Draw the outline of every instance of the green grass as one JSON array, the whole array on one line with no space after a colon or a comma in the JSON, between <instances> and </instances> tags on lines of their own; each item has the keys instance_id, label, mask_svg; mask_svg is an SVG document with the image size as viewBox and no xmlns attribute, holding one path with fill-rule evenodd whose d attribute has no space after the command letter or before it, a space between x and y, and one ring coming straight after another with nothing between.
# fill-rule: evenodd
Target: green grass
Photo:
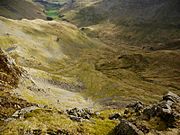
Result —
<instances>
[{"instance_id":1,"label":"green grass","mask_svg":"<svg viewBox=\"0 0 180 135\"><path fill-rule=\"evenodd\" d=\"M92 118L90 121L86 121L79 123L71 120L65 115L60 113L56 110L52 110L38 109L32 112L25 115L25 119L23 121L21 120L12 121L7 124L3 129L4 129L2 133L8 135L12 135L10 134L17 135L18 135L20 131L26 133L24 132L30 131L36 129L41 129L43 134L45 134L49 128L50 129L54 131L55 131L59 129L68 131L69 132L73 135L79 134L88 135L106 135L109 133L110 135L113 129L118 123L118 121L113 121L108 119L108 116L114 111L105 111L101 112L101 118L99 117L95 118L97 117Z\"/></svg>"},{"instance_id":2,"label":"green grass","mask_svg":"<svg viewBox=\"0 0 180 135\"><path fill-rule=\"evenodd\" d=\"M52 17L54 19L59 19L59 11L55 9L50 10L52 9L48 9L47 11L46 9L46 14L48 17Z\"/></svg>"},{"instance_id":3,"label":"green grass","mask_svg":"<svg viewBox=\"0 0 180 135\"><path fill-rule=\"evenodd\" d=\"M135 100L139 100L148 104L149 103L159 100L161 95L170 90L176 93L179 93L179 86L178 82L179 74L179 65L180 54L178 50L159 51L151 52L146 52L137 47L132 48L126 45L122 45L115 49L108 47L96 40L88 37L74 26L65 22L47 22L38 20L34 21L11 21L11 23L5 19L0 19L1 21L5 22L3 27L5 31L0 31L0 43L2 48L5 49L17 45L19 48L10 54L15 57L18 65L26 67L31 77L47 80L48 79L71 84L78 84L80 81L85 86L81 93L86 99L90 98L96 103L102 105L101 108L107 105L123 105ZM27 117L25 121L18 120L10 122L5 128L4 134L17 134L21 126L23 131L25 131L29 129L40 128L45 132L48 128L56 129L57 128L61 128L69 130L74 133L81 132L89 134L106 134L111 132L117 122L111 121L107 119L110 112L102 112L102 116L106 119L93 118L91 122L84 122L80 124L71 121L67 116L59 114L56 112L49 112L42 110L34 112ZM16 92L20 93L22 97L30 102L47 105L51 107L55 106L53 101L50 97L47 101L46 95L49 91L44 92L30 91L25 86L29 86L30 82L25 82L24 86L20 87ZM5 35L6 31L7 31L11 31L10 36ZM35 72L31 72L32 68ZM12 113L12 111L7 110L7 111Z\"/></svg>"}]
</instances>

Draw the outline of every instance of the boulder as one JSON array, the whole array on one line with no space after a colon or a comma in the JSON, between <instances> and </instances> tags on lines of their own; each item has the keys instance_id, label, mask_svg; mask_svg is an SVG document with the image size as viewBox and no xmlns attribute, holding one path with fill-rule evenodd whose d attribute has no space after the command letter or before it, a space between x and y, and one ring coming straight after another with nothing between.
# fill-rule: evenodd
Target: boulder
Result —
<instances>
[{"instance_id":1,"label":"boulder","mask_svg":"<svg viewBox=\"0 0 180 135\"><path fill-rule=\"evenodd\" d=\"M144 106L142 102L138 101L133 103L132 103L126 106L126 108L130 108L134 110L136 112L138 112L143 109Z\"/></svg>"},{"instance_id":2,"label":"boulder","mask_svg":"<svg viewBox=\"0 0 180 135\"><path fill-rule=\"evenodd\" d=\"M144 135L144 133L140 130L133 124L130 122L126 120L122 119L119 125L116 126L114 130L114 134L117 135Z\"/></svg>"},{"instance_id":3,"label":"boulder","mask_svg":"<svg viewBox=\"0 0 180 135\"><path fill-rule=\"evenodd\" d=\"M163 100L167 101L171 100L169 101L176 102L180 102L180 97L177 95L171 92L168 92L167 94L163 96Z\"/></svg>"},{"instance_id":4,"label":"boulder","mask_svg":"<svg viewBox=\"0 0 180 135\"><path fill-rule=\"evenodd\" d=\"M95 114L93 113L92 112L92 111L86 108L84 109L73 108L73 109L68 110L66 111L70 117L71 120L74 120L79 122L83 120L84 119L88 120Z\"/></svg>"},{"instance_id":5,"label":"boulder","mask_svg":"<svg viewBox=\"0 0 180 135\"><path fill-rule=\"evenodd\" d=\"M151 106L146 107L143 111L144 118L149 119L152 117L155 117L156 115L157 110L157 106L153 105L149 105Z\"/></svg>"}]
</instances>

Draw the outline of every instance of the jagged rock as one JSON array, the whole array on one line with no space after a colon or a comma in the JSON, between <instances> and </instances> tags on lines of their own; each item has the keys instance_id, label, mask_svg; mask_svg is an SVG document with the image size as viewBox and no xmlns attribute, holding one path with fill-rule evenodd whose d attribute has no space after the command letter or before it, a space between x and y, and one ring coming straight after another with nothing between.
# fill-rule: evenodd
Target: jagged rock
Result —
<instances>
[{"instance_id":1,"label":"jagged rock","mask_svg":"<svg viewBox=\"0 0 180 135\"><path fill-rule=\"evenodd\" d=\"M24 115L33 111L39 108L35 106L30 106L32 107L27 107L17 111L11 116L14 118L24 118Z\"/></svg>"},{"instance_id":2,"label":"jagged rock","mask_svg":"<svg viewBox=\"0 0 180 135\"><path fill-rule=\"evenodd\" d=\"M147 116L150 120L151 117L157 116L163 118L168 119L169 116L170 118L173 113L172 110L171 106L172 107L174 103L178 103L179 101L180 96L179 98L179 96L171 92L169 92L164 96L163 97L163 101L162 101L157 104L155 104L151 106L146 107L143 111L143 114Z\"/></svg>"},{"instance_id":3,"label":"jagged rock","mask_svg":"<svg viewBox=\"0 0 180 135\"><path fill-rule=\"evenodd\" d=\"M163 118L166 117L167 118L170 114L171 116L172 111L171 106L165 102L163 102L165 101L161 102L158 104L146 107L143 111L143 113L146 117L148 119L152 118L150 117L155 117L155 116Z\"/></svg>"},{"instance_id":4,"label":"jagged rock","mask_svg":"<svg viewBox=\"0 0 180 135\"><path fill-rule=\"evenodd\" d=\"M20 77L22 73L22 69L19 68L16 64L14 60L9 56L8 55L7 53L0 48L0 89L2 89L7 88L5 87L12 88L17 87L19 80Z\"/></svg>"},{"instance_id":5,"label":"jagged rock","mask_svg":"<svg viewBox=\"0 0 180 135\"><path fill-rule=\"evenodd\" d=\"M126 120L122 119L119 125L116 126L114 131L115 135L144 135L144 133L140 130L133 124L130 122Z\"/></svg>"},{"instance_id":6,"label":"jagged rock","mask_svg":"<svg viewBox=\"0 0 180 135\"><path fill-rule=\"evenodd\" d=\"M143 111L143 115L146 116L143 118L150 119L152 117L156 116L156 112L157 108L156 106L150 106L146 107Z\"/></svg>"},{"instance_id":7,"label":"jagged rock","mask_svg":"<svg viewBox=\"0 0 180 135\"><path fill-rule=\"evenodd\" d=\"M145 107L144 106L142 103L138 102L130 104L129 104L124 112L123 118L118 126L116 126L114 135L135 135L151 133L156 133L157 131L156 127L161 128L165 128L161 130L165 131L167 129L177 128L178 130L180 127L180 107L179 96L171 92L168 92L164 97L163 95L163 99L157 103L152 105L149 105ZM138 113L140 115L137 115L137 111ZM128 121L124 119L126 119L127 117Z\"/></svg>"},{"instance_id":8,"label":"jagged rock","mask_svg":"<svg viewBox=\"0 0 180 135\"><path fill-rule=\"evenodd\" d=\"M167 94L163 96L163 100L169 101L167 100L169 100L173 102L180 102L180 97L177 95L171 92L168 92Z\"/></svg>"},{"instance_id":9,"label":"jagged rock","mask_svg":"<svg viewBox=\"0 0 180 135\"><path fill-rule=\"evenodd\" d=\"M72 108L74 109L67 110L67 112L70 116L71 120L74 120L79 122L83 120L84 119L90 119L94 113L92 113L92 111L86 108L84 109Z\"/></svg>"},{"instance_id":10,"label":"jagged rock","mask_svg":"<svg viewBox=\"0 0 180 135\"><path fill-rule=\"evenodd\" d=\"M149 133L150 131L150 129L144 125L138 125L138 129L140 130L145 134Z\"/></svg>"},{"instance_id":11,"label":"jagged rock","mask_svg":"<svg viewBox=\"0 0 180 135\"><path fill-rule=\"evenodd\" d=\"M143 109L144 106L142 102L138 101L134 103L132 103L126 106L127 108L131 108L132 109L136 112L137 112Z\"/></svg>"},{"instance_id":12,"label":"jagged rock","mask_svg":"<svg viewBox=\"0 0 180 135\"><path fill-rule=\"evenodd\" d=\"M122 116L118 113L116 113L109 116L110 121L111 120L120 119L121 117Z\"/></svg>"},{"instance_id":13,"label":"jagged rock","mask_svg":"<svg viewBox=\"0 0 180 135\"><path fill-rule=\"evenodd\" d=\"M171 92L168 92L164 97L163 95L163 100L156 104L146 107L143 111L143 116L146 116L143 118L151 119L153 117L160 117L162 121L163 120L166 123L167 127L176 127L180 126L180 107L179 96Z\"/></svg>"}]
</instances>

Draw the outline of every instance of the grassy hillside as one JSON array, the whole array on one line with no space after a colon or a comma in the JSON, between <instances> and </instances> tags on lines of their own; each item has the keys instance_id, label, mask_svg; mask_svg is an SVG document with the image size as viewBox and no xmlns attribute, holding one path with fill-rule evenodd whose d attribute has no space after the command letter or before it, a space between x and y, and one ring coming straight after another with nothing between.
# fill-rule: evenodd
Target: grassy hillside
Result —
<instances>
[{"instance_id":1,"label":"grassy hillside","mask_svg":"<svg viewBox=\"0 0 180 135\"><path fill-rule=\"evenodd\" d=\"M128 104L135 101L141 101L145 104L154 103L161 99L162 94L170 91L180 95L180 55L179 44L180 32L178 28L179 19L175 18L179 15L177 10L170 12L168 16L173 15L171 24L162 21L167 15L163 7L168 6L169 11L178 5L179 1L173 0L176 5L162 4L164 1L160 0L160 6L156 7L154 3L150 3L147 0L145 4L131 3L131 1L127 0L128 4L124 1L112 0L97 1L93 0L81 3L82 1L78 0L60 10L60 14L65 14L64 18L78 25L80 29L76 26L65 21L47 21L38 19L34 20L26 20L28 19L16 20L8 19L4 17L0 17L0 46L6 53L0 55L0 60L7 55L11 61L17 62L12 67L12 71L17 71L19 77L16 77L16 72L11 72L7 71L9 65L0 65L0 87L3 81L10 84L0 92L0 134L6 135L35 134L58 134L59 132L72 135L113 135L113 129L120 122L117 120L108 120L109 115L117 112L123 115L124 107ZM98 113L89 120L85 120L82 122L77 122L70 119L66 111L67 109L76 108L89 108ZM33 19L34 9L31 15L22 12L26 6L18 6L24 3L18 3L16 6L18 13L12 14L7 6L3 5L0 11L3 10L4 16L16 19L26 18ZM21 118L12 118L13 113L28 106L38 106L38 108L27 113ZM149 14L150 9L155 13L161 10L156 17L150 18ZM57 8L55 11L49 10L48 14L53 17L57 16ZM150 123L157 123L161 120L155 122L151 121L146 122L154 129L158 126ZM137 9L138 5L143 5L143 7ZM124 5L126 5L126 8L118 8ZM159 131L158 133L164 135L164 132ZM134 12L129 12L131 8ZM128 15L128 19L123 17ZM142 18L138 19L141 14ZM159 19L160 15L163 18ZM10 4L8 7L14 4Z\"/></svg>"},{"instance_id":2,"label":"grassy hillside","mask_svg":"<svg viewBox=\"0 0 180 135\"><path fill-rule=\"evenodd\" d=\"M0 25L2 30L0 33L0 42L1 46L11 57L15 59L16 63L20 66L27 72L23 78L19 80L19 88L3 91L0 96L5 99L9 93L14 94L8 97L8 103L13 104L19 104L23 107L38 104L41 106L46 106L50 107L32 111L26 115L24 120L19 119L5 123L0 120L0 126L3 127L2 134L16 134L25 133L40 129L43 134L50 131L56 132L59 128L74 134L94 134L101 135L112 134L113 128L117 125L117 121L108 120L108 116L114 112L122 112L118 109L123 107L130 102L140 100L147 104L155 102L160 99L161 95L170 90L179 94L180 59L179 50L160 50L153 52L142 50L138 47L127 47L127 45L122 45L116 49L108 47L95 39L93 40L80 31L74 25L64 22L36 20L31 21L27 20L16 21L0 17ZM82 108L88 107L101 112L100 116L92 118L92 120L79 123L70 120L62 110L75 107ZM0 112L9 116L13 114L18 109L13 106L7 107L7 112ZM23 104L18 103L22 100ZM7 105L6 101L4 104Z\"/></svg>"},{"instance_id":3,"label":"grassy hillside","mask_svg":"<svg viewBox=\"0 0 180 135\"><path fill-rule=\"evenodd\" d=\"M1 0L0 3L0 16L2 16L13 19L19 19L17 20L24 18L30 19L34 19L38 18L45 19L45 16L43 12L43 9L42 9L38 6L31 2L29 2L25 0Z\"/></svg>"},{"instance_id":4,"label":"grassy hillside","mask_svg":"<svg viewBox=\"0 0 180 135\"><path fill-rule=\"evenodd\" d=\"M85 34L78 30L75 26L65 22L48 22L40 20L30 21L26 20L18 21L8 20L4 18L1 18L1 26L2 30L0 39L2 48L6 50L10 50L10 54L15 58L18 64L26 68L28 71L34 78L38 85L45 89L52 86L41 86L47 82L61 88L72 92L77 91L81 93L87 99L92 99L98 103L106 104L107 103L118 105L119 102L124 102L125 104L133 100L141 100L147 103L157 100L164 92L171 90L178 93L179 87L179 50L160 50L153 52L144 50L139 47L127 47L126 44L122 45L116 49L105 46L100 42L87 37ZM37 101L24 93L28 98L34 101ZM140 97L138 93L143 93ZM73 93L66 93L71 95Z\"/></svg>"},{"instance_id":5,"label":"grassy hillside","mask_svg":"<svg viewBox=\"0 0 180 135\"><path fill-rule=\"evenodd\" d=\"M66 8L60 10L60 13L65 15L64 18L81 27L87 27L88 33L91 37L92 34L95 37L101 38L101 40L110 44L114 43L115 44L120 44L126 42L132 45L136 45L140 46L149 44L164 43L170 40L180 38L179 31L179 23L180 18L179 13L180 15L179 8L180 4L178 0L166 0L168 1L160 0L161 1L152 0L142 1L144 0L137 1L113 0L110 1L106 0L102 1L88 1L85 5L81 4L80 5L81 1L76 1L74 5L78 5L70 8L64 7Z\"/></svg>"}]
</instances>

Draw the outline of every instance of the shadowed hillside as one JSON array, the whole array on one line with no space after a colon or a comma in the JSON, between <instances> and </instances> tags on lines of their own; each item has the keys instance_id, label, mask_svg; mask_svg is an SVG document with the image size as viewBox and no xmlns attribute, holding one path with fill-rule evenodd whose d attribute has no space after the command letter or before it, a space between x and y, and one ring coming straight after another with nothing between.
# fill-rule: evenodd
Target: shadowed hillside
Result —
<instances>
[{"instance_id":1,"label":"shadowed hillside","mask_svg":"<svg viewBox=\"0 0 180 135\"><path fill-rule=\"evenodd\" d=\"M80 5L69 9L67 8L63 9L59 12L65 15L64 18L76 24L80 27L87 27L85 30L90 36L93 35L93 37L99 37L105 42L117 44L124 42L128 42L129 44L142 45L158 43L165 42L169 42L169 40L176 39L180 36L179 34L180 14L180 2L177 0L117 0L103 0L101 1L97 1L94 3L88 0L89 4L83 5L79 3L82 1L75 1L74 3ZM97 34L90 34L95 33Z\"/></svg>"},{"instance_id":2,"label":"shadowed hillside","mask_svg":"<svg viewBox=\"0 0 180 135\"><path fill-rule=\"evenodd\" d=\"M25 0L0 0L0 16L4 16L5 17L15 19L19 19L17 20L24 18L30 19L34 19L38 18L45 19L45 16L43 12L43 9L42 9L36 5L32 3Z\"/></svg>"}]
</instances>

